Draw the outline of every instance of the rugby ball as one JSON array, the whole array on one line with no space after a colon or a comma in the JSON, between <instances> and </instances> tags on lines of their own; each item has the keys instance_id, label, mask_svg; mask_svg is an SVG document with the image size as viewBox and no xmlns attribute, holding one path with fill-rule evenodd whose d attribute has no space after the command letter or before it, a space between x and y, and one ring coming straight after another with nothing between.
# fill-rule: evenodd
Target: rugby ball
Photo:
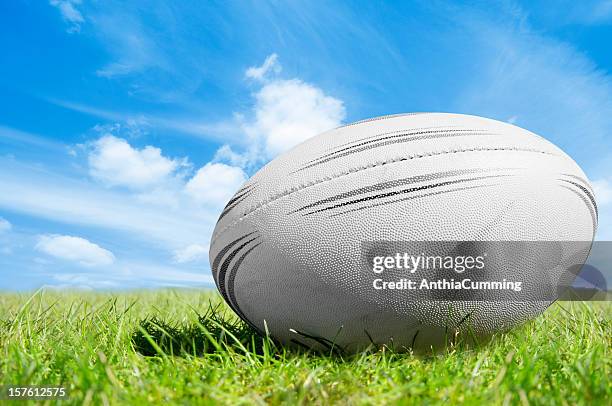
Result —
<instances>
[{"instance_id":1,"label":"rugby ball","mask_svg":"<svg viewBox=\"0 0 612 406\"><path fill-rule=\"evenodd\" d=\"M220 215L210 245L210 266L219 291L230 307L250 326L282 343L314 348L354 351L373 345L390 345L397 349L428 348L444 343L461 331L478 338L508 329L542 313L556 298L549 288L571 283L570 265L584 263L597 226L597 209L591 186L582 170L567 154L541 136L510 124L476 116L441 113L413 113L380 117L342 126L307 140L264 166L235 193ZM390 259L382 272L371 267L371 259L404 255L427 259L434 254L453 259L480 256L487 267L471 280L523 283L524 291L500 288L483 297L485 290L452 287L468 273L439 266L407 270ZM454 281L443 290L407 288L407 280L434 282L444 272L443 280Z\"/></svg>"}]
</instances>

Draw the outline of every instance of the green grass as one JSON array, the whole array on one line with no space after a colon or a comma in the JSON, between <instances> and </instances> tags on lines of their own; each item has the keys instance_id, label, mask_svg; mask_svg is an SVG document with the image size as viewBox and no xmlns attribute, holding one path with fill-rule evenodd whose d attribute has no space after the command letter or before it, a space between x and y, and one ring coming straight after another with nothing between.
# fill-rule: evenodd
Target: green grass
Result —
<instances>
[{"instance_id":1,"label":"green grass","mask_svg":"<svg viewBox=\"0 0 612 406\"><path fill-rule=\"evenodd\" d=\"M253 333L227 310L216 293L209 291L179 291L165 290L127 293L77 293L41 291L33 295L0 293L0 384L23 385L64 385L70 389L70 399L61 403L90 404L256 404L260 403L335 404L443 404L611 404L611 350L610 302L556 303L542 316L511 332L497 335L488 343L476 349L450 347L441 353L427 357L394 353L386 349L347 356L316 354L279 347Z\"/></svg>"}]
</instances>

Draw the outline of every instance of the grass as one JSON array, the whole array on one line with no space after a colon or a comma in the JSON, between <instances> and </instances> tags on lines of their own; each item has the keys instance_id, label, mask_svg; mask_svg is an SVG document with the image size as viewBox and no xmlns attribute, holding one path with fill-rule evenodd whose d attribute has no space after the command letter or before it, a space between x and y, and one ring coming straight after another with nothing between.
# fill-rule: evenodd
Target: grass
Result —
<instances>
[{"instance_id":1,"label":"grass","mask_svg":"<svg viewBox=\"0 0 612 406\"><path fill-rule=\"evenodd\" d=\"M311 404L455 404L611 404L611 347L610 302L565 302L555 304L542 316L511 332L497 335L488 344L476 349L450 347L440 354L425 357L395 353L385 349L348 356L312 353L279 347L269 340L258 336L232 315L215 292L162 290L124 293L93 293L40 291L33 295L8 293L0 295L0 385L63 385L69 388L70 398L62 404L262 404L266 403Z\"/></svg>"}]
</instances>

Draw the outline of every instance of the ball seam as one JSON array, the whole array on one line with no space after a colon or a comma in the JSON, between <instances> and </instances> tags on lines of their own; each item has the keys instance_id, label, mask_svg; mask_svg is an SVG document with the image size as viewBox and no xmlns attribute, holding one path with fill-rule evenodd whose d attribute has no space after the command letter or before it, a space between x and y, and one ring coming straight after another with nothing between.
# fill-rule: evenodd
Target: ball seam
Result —
<instances>
[{"instance_id":1,"label":"ball seam","mask_svg":"<svg viewBox=\"0 0 612 406\"><path fill-rule=\"evenodd\" d=\"M476 147L474 148L458 149L419 153L413 155L396 157L389 160L375 162L365 165L351 168L334 176L326 176L313 181L290 187L266 200L259 202L250 208L238 218L234 220L215 234L215 238L211 242L211 247L224 234L242 220L263 208L276 201L295 193L313 186L366 170L385 165L410 160L448 154L471 152L492 151L514 151L538 153L555 156L558 156L550 152L532 148L500 147Z\"/></svg>"}]
</instances>

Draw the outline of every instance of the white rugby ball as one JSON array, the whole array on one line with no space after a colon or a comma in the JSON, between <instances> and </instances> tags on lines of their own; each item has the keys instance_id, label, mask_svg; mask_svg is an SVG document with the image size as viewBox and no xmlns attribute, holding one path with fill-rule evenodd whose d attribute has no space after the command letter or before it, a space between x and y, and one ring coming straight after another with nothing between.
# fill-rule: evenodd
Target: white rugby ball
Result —
<instances>
[{"instance_id":1,"label":"white rugby ball","mask_svg":"<svg viewBox=\"0 0 612 406\"><path fill-rule=\"evenodd\" d=\"M437 296L431 299L413 300L408 291L383 292L371 288L371 277L364 268L363 246L370 242L453 241L587 241L588 247L570 259L583 263L597 227L597 210L591 187L583 171L567 154L543 138L511 124L474 116L442 113L415 113L380 117L343 126L310 139L273 160L251 177L227 204L216 225L210 247L210 265L218 289L231 308L247 323L261 332L268 331L277 341L313 348L337 347L351 352L373 344L393 345L397 349L428 347L446 342L456 331L466 330L476 338L507 329L543 312L554 299L479 300L468 295L463 301ZM563 270L551 272L545 264L571 254L548 250L531 250L524 261L497 261L493 272L509 279L520 274L526 284L539 282L548 271L547 277L558 281Z\"/></svg>"}]
</instances>

